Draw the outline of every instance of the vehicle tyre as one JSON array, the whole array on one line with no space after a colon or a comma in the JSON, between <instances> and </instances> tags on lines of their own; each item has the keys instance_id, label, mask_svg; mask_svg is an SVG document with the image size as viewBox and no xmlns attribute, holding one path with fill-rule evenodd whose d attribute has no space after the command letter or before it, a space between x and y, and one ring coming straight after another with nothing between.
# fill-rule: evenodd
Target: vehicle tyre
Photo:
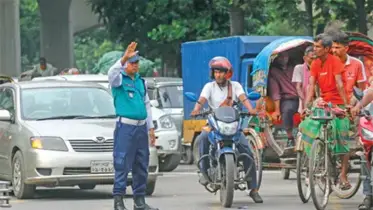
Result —
<instances>
[{"instance_id":1,"label":"vehicle tyre","mask_svg":"<svg viewBox=\"0 0 373 210\"><path fill-rule=\"evenodd\" d=\"M282 168L281 171L281 175L284 180L288 180L290 176L290 169Z\"/></svg>"},{"instance_id":2,"label":"vehicle tyre","mask_svg":"<svg viewBox=\"0 0 373 210\"><path fill-rule=\"evenodd\" d=\"M263 170L263 163L262 161L263 151L262 149L258 149L258 145L253 136L249 135L247 136L249 143L249 145L254 157L256 169L257 181L257 189L260 189L261 184L262 180Z\"/></svg>"},{"instance_id":3,"label":"vehicle tyre","mask_svg":"<svg viewBox=\"0 0 373 210\"><path fill-rule=\"evenodd\" d=\"M154 181L149 182L148 181L147 186L145 191L146 195L150 196L151 195L154 193L156 184L156 183L155 179Z\"/></svg>"},{"instance_id":4,"label":"vehicle tyre","mask_svg":"<svg viewBox=\"0 0 373 210\"><path fill-rule=\"evenodd\" d=\"M310 188L309 181L307 185L308 174L308 158L305 152L303 151L298 151L297 153L296 172L298 193L302 202L304 203L308 203L309 200L311 195L310 192ZM305 189L303 189L304 185L304 183L307 188ZM305 174L303 173L305 170Z\"/></svg>"},{"instance_id":5,"label":"vehicle tyre","mask_svg":"<svg viewBox=\"0 0 373 210\"><path fill-rule=\"evenodd\" d=\"M34 197L34 195L36 187L33 185L29 185L24 183L26 177L25 172L25 168L24 159L22 154L21 151L17 151L14 156L12 160L12 180L13 192L15 196L19 199L30 199Z\"/></svg>"},{"instance_id":6,"label":"vehicle tyre","mask_svg":"<svg viewBox=\"0 0 373 210\"><path fill-rule=\"evenodd\" d=\"M184 146L183 144L182 149L182 159L185 164L192 164L193 162L193 160L192 147L188 146Z\"/></svg>"},{"instance_id":7,"label":"vehicle tyre","mask_svg":"<svg viewBox=\"0 0 373 210\"><path fill-rule=\"evenodd\" d=\"M325 143L318 139L315 139L312 145L311 152L309 159L309 176L311 196L315 207L318 210L324 210L327 205L329 200L329 196L331 192L331 185L329 177L328 167L325 162L331 163L329 157L325 153ZM321 201L318 199L316 189L321 189L324 191L324 195L322 195L322 199ZM316 178L320 179L320 183L324 182L325 186L324 188L320 185ZM317 165L321 166L321 169L316 169ZM329 159L326 162L325 158Z\"/></svg>"},{"instance_id":8,"label":"vehicle tyre","mask_svg":"<svg viewBox=\"0 0 373 210\"><path fill-rule=\"evenodd\" d=\"M92 190L97 186L94 184L80 184L78 185L81 190Z\"/></svg>"},{"instance_id":9,"label":"vehicle tyre","mask_svg":"<svg viewBox=\"0 0 373 210\"><path fill-rule=\"evenodd\" d=\"M167 155L163 158L160 158L159 161L159 171L162 172L170 172L176 169L180 163L181 157L181 155L179 154L170 154L172 155Z\"/></svg>"},{"instance_id":10,"label":"vehicle tyre","mask_svg":"<svg viewBox=\"0 0 373 210\"><path fill-rule=\"evenodd\" d=\"M224 157L224 162L221 163L222 171L222 183L220 191L220 197L221 205L226 208L230 208L232 206L234 194L235 187L234 180L235 179L234 174L235 169L236 165L234 159L233 154L225 154Z\"/></svg>"},{"instance_id":11,"label":"vehicle tyre","mask_svg":"<svg viewBox=\"0 0 373 210\"><path fill-rule=\"evenodd\" d=\"M193 144L193 151L192 149L193 157L193 163L197 165L198 162L200 157L199 152L200 139L199 136L197 136L194 141Z\"/></svg>"}]
</instances>

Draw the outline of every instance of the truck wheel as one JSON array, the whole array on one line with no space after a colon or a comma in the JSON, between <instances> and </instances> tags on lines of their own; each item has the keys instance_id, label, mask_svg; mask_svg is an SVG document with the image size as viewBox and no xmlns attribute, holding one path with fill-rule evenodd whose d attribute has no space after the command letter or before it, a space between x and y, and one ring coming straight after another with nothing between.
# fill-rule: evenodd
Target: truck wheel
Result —
<instances>
[{"instance_id":1,"label":"truck wheel","mask_svg":"<svg viewBox=\"0 0 373 210\"><path fill-rule=\"evenodd\" d=\"M183 144L182 149L182 161L186 164L191 164L193 163L193 159L192 148L189 146L184 146Z\"/></svg>"},{"instance_id":2,"label":"truck wheel","mask_svg":"<svg viewBox=\"0 0 373 210\"><path fill-rule=\"evenodd\" d=\"M154 193L156 184L156 181L155 180L147 183L146 192L145 190L146 195L150 196L151 195Z\"/></svg>"},{"instance_id":3,"label":"truck wheel","mask_svg":"<svg viewBox=\"0 0 373 210\"><path fill-rule=\"evenodd\" d=\"M29 199L33 198L35 191L36 187L33 185L29 185L24 183L26 177L24 159L22 154L21 151L17 151L14 156L12 162L12 180L13 192L15 196L19 199Z\"/></svg>"},{"instance_id":4,"label":"truck wheel","mask_svg":"<svg viewBox=\"0 0 373 210\"><path fill-rule=\"evenodd\" d=\"M197 165L198 162L200 157L199 152L200 139L199 136L197 136L194 141L193 144L193 152L192 150L193 156L193 163Z\"/></svg>"},{"instance_id":5,"label":"truck wheel","mask_svg":"<svg viewBox=\"0 0 373 210\"><path fill-rule=\"evenodd\" d=\"M181 156L180 154L170 154L172 155L167 155L166 157L159 160L159 171L162 172L170 172L177 168L178 165L180 164Z\"/></svg>"}]
</instances>

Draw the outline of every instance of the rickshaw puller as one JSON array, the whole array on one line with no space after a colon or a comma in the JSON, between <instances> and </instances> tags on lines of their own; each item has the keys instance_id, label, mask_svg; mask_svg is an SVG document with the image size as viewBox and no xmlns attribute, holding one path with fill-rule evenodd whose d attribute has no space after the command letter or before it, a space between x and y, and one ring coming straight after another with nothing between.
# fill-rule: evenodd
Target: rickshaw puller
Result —
<instances>
[{"instance_id":1,"label":"rickshaw puller","mask_svg":"<svg viewBox=\"0 0 373 210\"><path fill-rule=\"evenodd\" d=\"M214 79L215 81L207 83L200 94L199 103L196 103L195 107L191 114L192 116L198 114L203 106L207 102L212 109L216 109L222 106L232 106L234 101L241 101L251 114L256 114L256 110L253 109L241 85L237 82L229 80L233 74L232 66L228 59L224 57L214 57L209 63L211 79ZM248 195L253 199L255 203L263 203L263 201L257 190L257 184L255 167L252 167L250 173L252 179L250 183L247 187L252 190ZM209 147L210 143L208 139L208 132L202 131L197 140L200 142L200 156L202 156L209 153ZM242 132L237 148L240 153L245 153L252 157L253 155L249 148L248 141ZM201 160L201 168L206 174L209 166L208 159ZM246 170L250 167L250 163L255 165L255 162L251 163L251 160L244 158L244 169ZM202 175L199 181L202 185L208 185L208 181Z\"/></svg>"},{"instance_id":2,"label":"rickshaw puller","mask_svg":"<svg viewBox=\"0 0 373 210\"><path fill-rule=\"evenodd\" d=\"M308 92L305 102L308 108L312 106L312 99L315 93L315 85L318 84L322 99L342 108L347 107L348 103L343 84L342 77L344 66L340 59L330 53L333 41L331 37L325 34L321 34L315 37L314 49L317 59L312 62L311 69L311 74ZM350 138L348 132L350 128L350 124L349 119L345 118L342 119L336 118L331 123L333 124L332 129L333 137L336 142L334 152L339 153L348 153L342 156L342 168L340 180L341 180L340 186L342 190L347 190L351 188L351 186L347 178L347 173L349 161L349 154L348 156L349 148L347 142ZM299 126L301 133L309 138L306 139L314 139L318 137L321 127L316 131L314 124L317 122L308 117ZM306 151L309 149L307 146ZM311 144L313 142L307 142Z\"/></svg>"}]
</instances>

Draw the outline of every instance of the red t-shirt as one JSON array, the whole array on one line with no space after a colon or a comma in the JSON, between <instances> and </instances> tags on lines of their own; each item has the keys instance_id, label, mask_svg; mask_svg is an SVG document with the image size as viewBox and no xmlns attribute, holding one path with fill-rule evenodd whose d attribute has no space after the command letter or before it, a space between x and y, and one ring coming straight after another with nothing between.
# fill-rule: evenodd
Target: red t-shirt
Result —
<instances>
[{"instance_id":1,"label":"red t-shirt","mask_svg":"<svg viewBox=\"0 0 373 210\"><path fill-rule=\"evenodd\" d=\"M335 78L336 75L341 75L344 69L344 65L339 58L333 55L329 54L326 60L323 65L321 60L319 58L313 61L311 67L310 71L312 76L314 76L319 86L320 90L321 96L326 102L330 102L336 105L344 104L343 100L338 91Z\"/></svg>"}]
</instances>

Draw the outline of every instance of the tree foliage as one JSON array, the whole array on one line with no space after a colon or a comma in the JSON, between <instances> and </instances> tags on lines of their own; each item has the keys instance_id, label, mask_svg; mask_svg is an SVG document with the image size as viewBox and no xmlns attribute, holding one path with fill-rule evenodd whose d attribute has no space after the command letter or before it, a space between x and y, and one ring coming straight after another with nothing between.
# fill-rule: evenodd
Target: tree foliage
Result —
<instances>
[{"instance_id":1,"label":"tree foliage","mask_svg":"<svg viewBox=\"0 0 373 210\"><path fill-rule=\"evenodd\" d=\"M39 55L40 49L40 17L39 12L38 5L37 1L33 0L20 0L20 24L21 44L22 66L22 70L29 68L33 63L38 62Z\"/></svg>"}]
</instances>

